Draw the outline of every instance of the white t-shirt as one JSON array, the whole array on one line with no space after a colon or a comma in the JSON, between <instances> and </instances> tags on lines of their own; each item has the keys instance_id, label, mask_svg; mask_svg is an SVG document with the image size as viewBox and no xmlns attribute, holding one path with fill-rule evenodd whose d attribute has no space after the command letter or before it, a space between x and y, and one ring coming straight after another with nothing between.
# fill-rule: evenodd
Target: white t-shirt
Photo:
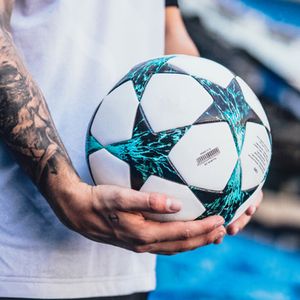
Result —
<instances>
[{"instance_id":1,"label":"white t-shirt","mask_svg":"<svg viewBox=\"0 0 300 300\"><path fill-rule=\"evenodd\" d=\"M12 18L12 26L14 39L28 68L44 94L55 123L75 167L83 180L91 183L85 158L85 136L88 124L93 112L101 99L118 79L128 71L133 65L149 58L162 55L164 46L164 0L16 0ZM148 254L138 254L115 247L91 241L68 229L60 223L47 203L13 159L8 149L0 142L0 297L70 298L120 295L152 290L155 286L155 256Z\"/></svg>"}]
</instances>

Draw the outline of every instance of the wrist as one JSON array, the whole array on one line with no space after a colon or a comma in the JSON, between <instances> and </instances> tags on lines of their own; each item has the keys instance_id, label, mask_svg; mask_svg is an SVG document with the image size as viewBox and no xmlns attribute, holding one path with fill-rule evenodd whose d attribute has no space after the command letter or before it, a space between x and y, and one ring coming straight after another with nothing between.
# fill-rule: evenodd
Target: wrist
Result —
<instances>
[{"instance_id":1,"label":"wrist","mask_svg":"<svg viewBox=\"0 0 300 300\"><path fill-rule=\"evenodd\" d=\"M76 221L86 208L85 206L89 204L87 200L87 192L89 192L89 185L82 181L69 161L60 159L60 162L56 169L56 174L51 173L43 179L42 187L41 184L39 188L56 215L64 225L73 230L80 227L76 222Z\"/></svg>"},{"instance_id":2,"label":"wrist","mask_svg":"<svg viewBox=\"0 0 300 300\"><path fill-rule=\"evenodd\" d=\"M68 157L66 158L64 154L56 153L50 158L49 158L43 172L37 185L40 191L45 197L51 205L60 206L62 201L68 201L68 199L72 198L75 192L82 182L79 176L76 172Z\"/></svg>"}]
</instances>

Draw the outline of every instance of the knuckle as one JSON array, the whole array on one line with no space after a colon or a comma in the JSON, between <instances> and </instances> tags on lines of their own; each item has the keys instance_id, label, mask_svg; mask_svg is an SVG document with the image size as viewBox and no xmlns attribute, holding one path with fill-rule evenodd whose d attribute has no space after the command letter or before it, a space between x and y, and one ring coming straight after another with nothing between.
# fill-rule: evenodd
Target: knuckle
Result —
<instances>
[{"instance_id":1,"label":"knuckle","mask_svg":"<svg viewBox=\"0 0 300 300\"><path fill-rule=\"evenodd\" d=\"M118 189L115 193L114 201L115 199L114 207L120 209L126 209L127 205L127 201L126 192L122 189Z\"/></svg>"},{"instance_id":2,"label":"knuckle","mask_svg":"<svg viewBox=\"0 0 300 300\"><path fill-rule=\"evenodd\" d=\"M147 200L149 209L153 210L157 210L159 207L158 195L154 193L150 193Z\"/></svg>"},{"instance_id":3,"label":"knuckle","mask_svg":"<svg viewBox=\"0 0 300 300\"><path fill-rule=\"evenodd\" d=\"M134 240L136 244L141 245L146 245L150 243L151 243L151 237L141 231L137 231L135 234Z\"/></svg>"},{"instance_id":4,"label":"knuckle","mask_svg":"<svg viewBox=\"0 0 300 300\"><path fill-rule=\"evenodd\" d=\"M183 229L181 239L183 240L187 240L192 237L192 231L190 227L191 226L185 225Z\"/></svg>"},{"instance_id":5,"label":"knuckle","mask_svg":"<svg viewBox=\"0 0 300 300\"><path fill-rule=\"evenodd\" d=\"M103 204L98 197L94 197L93 199L92 197L91 206L91 211L95 213L97 213L101 212Z\"/></svg>"},{"instance_id":6,"label":"knuckle","mask_svg":"<svg viewBox=\"0 0 300 300\"><path fill-rule=\"evenodd\" d=\"M123 190L117 190L115 193L115 200L117 205L123 204L122 203L124 198L124 194Z\"/></svg>"},{"instance_id":7,"label":"knuckle","mask_svg":"<svg viewBox=\"0 0 300 300\"><path fill-rule=\"evenodd\" d=\"M213 230L215 226L215 222L212 222L214 221L210 218L206 218L208 219L204 219L200 221L199 221L197 230L199 234L207 234Z\"/></svg>"},{"instance_id":8,"label":"knuckle","mask_svg":"<svg viewBox=\"0 0 300 300\"><path fill-rule=\"evenodd\" d=\"M167 210L166 199L166 197L167 196L156 193L150 193L148 196L148 206L150 210L159 211L161 211L162 212Z\"/></svg>"},{"instance_id":9,"label":"knuckle","mask_svg":"<svg viewBox=\"0 0 300 300\"><path fill-rule=\"evenodd\" d=\"M203 246L205 246L213 243L215 239L214 235L206 235L203 240Z\"/></svg>"}]
</instances>

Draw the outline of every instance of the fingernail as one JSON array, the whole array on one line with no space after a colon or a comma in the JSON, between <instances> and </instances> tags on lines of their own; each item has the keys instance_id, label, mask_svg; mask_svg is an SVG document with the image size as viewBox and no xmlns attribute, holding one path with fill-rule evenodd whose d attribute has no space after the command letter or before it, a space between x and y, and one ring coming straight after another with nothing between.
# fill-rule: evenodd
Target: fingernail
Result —
<instances>
[{"instance_id":1,"label":"fingernail","mask_svg":"<svg viewBox=\"0 0 300 300\"><path fill-rule=\"evenodd\" d=\"M225 233L222 233L220 234L215 238L214 243L218 243L217 244L221 243L225 235Z\"/></svg>"},{"instance_id":2,"label":"fingernail","mask_svg":"<svg viewBox=\"0 0 300 300\"><path fill-rule=\"evenodd\" d=\"M214 228L217 228L221 226L225 223L224 219L221 219L219 220L215 223Z\"/></svg>"},{"instance_id":3,"label":"fingernail","mask_svg":"<svg viewBox=\"0 0 300 300\"><path fill-rule=\"evenodd\" d=\"M172 199L168 198L167 201L167 210L171 212L176 212L180 211L181 207L182 207L181 203L177 200L176 199Z\"/></svg>"}]
</instances>

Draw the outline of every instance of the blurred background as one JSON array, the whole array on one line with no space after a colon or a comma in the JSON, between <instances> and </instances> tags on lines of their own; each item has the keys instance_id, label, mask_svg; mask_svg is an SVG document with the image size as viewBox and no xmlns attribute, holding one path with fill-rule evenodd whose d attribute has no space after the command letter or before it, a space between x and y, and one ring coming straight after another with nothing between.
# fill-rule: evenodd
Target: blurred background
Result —
<instances>
[{"instance_id":1,"label":"blurred background","mask_svg":"<svg viewBox=\"0 0 300 300\"><path fill-rule=\"evenodd\" d=\"M226 66L246 81L258 95L266 111L272 128L273 144L273 154L270 171L264 190L264 201L252 221L242 233L235 237L226 237L222 245L217 246L213 245L190 252L170 257L158 256L158 289L150 295L151 300L164 299L196 300L201 299L234 299L241 300L246 299L279 300L300 299L300 0L181 0L180 6L188 30L202 56L216 61Z\"/></svg>"}]
</instances>

